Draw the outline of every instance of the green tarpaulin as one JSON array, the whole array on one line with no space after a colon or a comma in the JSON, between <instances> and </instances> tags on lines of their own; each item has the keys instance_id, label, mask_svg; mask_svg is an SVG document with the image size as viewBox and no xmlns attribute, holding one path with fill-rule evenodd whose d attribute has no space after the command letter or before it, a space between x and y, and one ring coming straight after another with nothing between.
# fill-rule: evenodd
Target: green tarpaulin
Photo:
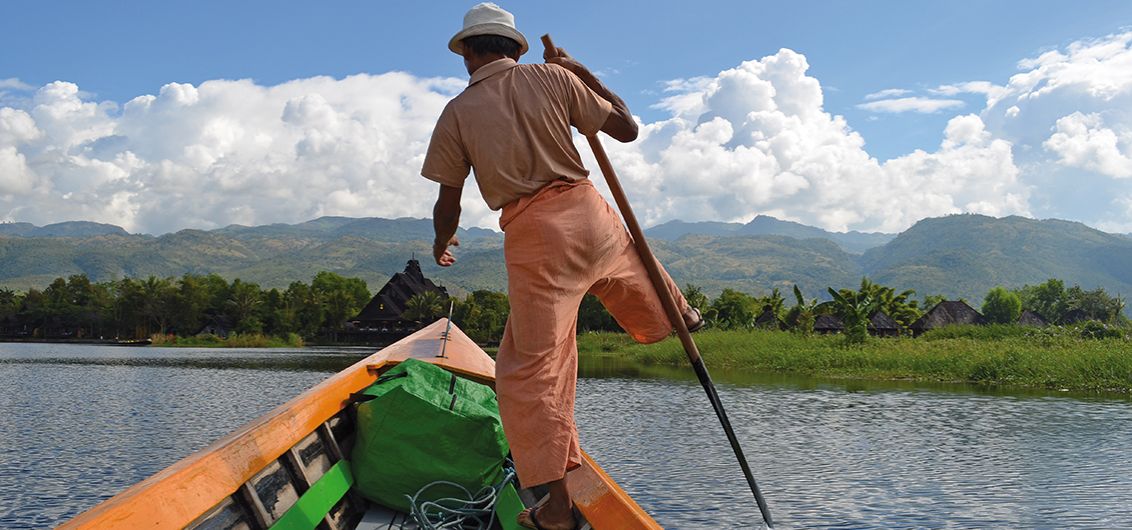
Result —
<instances>
[{"instance_id":1,"label":"green tarpaulin","mask_svg":"<svg viewBox=\"0 0 1132 530\"><path fill-rule=\"evenodd\" d=\"M509 451L503 432L494 391L490 387L461 378L429 363L410 359L389 370L362 394L374 397L357 405L357 438L351 457L357 490L370 500L406 513L410 508L407 496L415 495L422 487L436 481L447 481L459 484L474 494L483 487L497 484L503 477L503 463ZM459 488L436 487L428 489L429 501L445 497L467 497Z\"/></svg>"}]
</instances>

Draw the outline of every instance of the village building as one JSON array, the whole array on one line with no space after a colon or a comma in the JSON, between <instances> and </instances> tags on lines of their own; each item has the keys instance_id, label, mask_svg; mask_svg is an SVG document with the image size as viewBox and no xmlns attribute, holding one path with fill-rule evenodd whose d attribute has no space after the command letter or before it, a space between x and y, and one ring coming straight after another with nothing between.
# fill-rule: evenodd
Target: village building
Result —
<instances>
[{"instance_id":1,"label":"village building","mask_svg":"<svg viewBox=\"0 0 1132 530\"><path fill-rule=\"evenodd\" d=\"M1017 321L1017 324L1023 326L1040 327L1044 327L1048 325L1048 323L1042 316L1035 312L1027 309L1022 311Z\"/></svg>"},{"instance_id":2,"label":"village building","mask_svg":"<svg viewBox=\"0 0 1132 530\"><path fill-rule=\"evenodd\" d=\"M897 322L882 311L875 311L869 319L868 331L871 335L885 337L901 335L901 327ZM814 332L822 334L835 334L845 332L845 326L842 320L837 316L830 314L821 314L816 316L814 324Z\"/></svg>"},{"instance_id":3,"label":"village building","mask_svg":"<svg viewBox=\"0 0 1132 530\"><path fill-rule=\"evenodd\" d=\"M408 261L404 270L395 274L378 292L356 317L348 322L351 340L371 342L384 342L396 340L413 332L422 327L422 323L402 318L410 299L414 296L430 291L435 292L444 300L447 308L448 293L445 288L437 285L423 275L419 262L415 258Z\"/></svg>"},{"instance_id":4,"label":"village building","mask_svg":"<svg viewBox=\"0 0 1132 530\"><path fill-rule=\"evenodd\" d=\"M830 314L820 314L815 317L814 326L814 331L821 334L834 334L844 332L844 325L840 318Z\"/></svg>"},{"instance_id":5,"label":"village building","mask_svg":"<svg viewBox=\"0 0 1132 530\"><path fill-rule=\"evenodd\" d=\"M976 310L963 301L944 301L940 302L912 324L910 329L916 337L929 330L951 325L967 324L972 325L982 325L986 323L986 319Z\"/></svg>"},{"instance_id":6,"label":"village building","mask_svg":"<svg viewBox=\"0 0 1132 530\"><path fill-rule=\"evenodd\" d=\"M868 327L869 333L875 336L888 337L892 337L899 336L901 332L901 326L897 322L884 312L878 310L871 315Z\"/></svg>"},{"instance_id":7,"label":"village building","mask_svg":"<svg viewBox=\"0 0 1132 530\"><path fill-rule=\"evenodd\" d=\"M755 318L755 327L763 329L784 329L785 327L784 323L779 319L771 306L767 305L761 313Z\"/></svg>"}]
</instances>

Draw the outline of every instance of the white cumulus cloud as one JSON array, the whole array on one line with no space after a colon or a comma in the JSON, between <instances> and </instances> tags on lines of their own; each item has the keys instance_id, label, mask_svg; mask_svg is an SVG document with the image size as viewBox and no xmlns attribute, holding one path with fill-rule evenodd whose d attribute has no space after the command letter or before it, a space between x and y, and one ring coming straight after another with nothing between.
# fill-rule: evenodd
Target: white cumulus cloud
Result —
<instances>
[{"instance_id":1,"label":"white cumulus cloud","mask_svg":"<svg viewBox=\"0 0 1132 530\"><path fill-rule=\"evenodd\" d=\"M874 112L899 113L905 112L932 113L963 107L965 103L961 100L953 99L942 99L919 97L903 97L905 98L885 99L860 104L856 106L863 110Z\"/></svg>"},{"instance_id":2,"label":"white cumulus cloud","mask_svg":"<svg viewBox=\"0 0 1132 530\"><path fill-rule=\"evenodd\" d=\"M882 90L868 94L864 98L865 100L888 99L907 95L913 92L907 89L892 88Z\"/></svg>"},{"instance_id":3,"label":"white cumulus cloud","mask_svg":"<svg viewBox=\"0 0 1132 530\"><path fill-rule=\"evenodd\" d=\"M625 146L607 142L614 163L633 195L645 206L637 208L647 224L675 219L745 221L761 213L833 229L902 230L922 217L966 211L1000 214L1026 214L1028 190L1018 180L1009 142L989 138L978 115L954 118L939 149L933 153L918 151L882 164L868 154L863 140L842 118L824 111L821 83L807 75L808 63L803 55L784 49L759 61L749 61L711 77L669 83L674 93L661 106L672 113L672 118L643 125L640 141Z\"/></svg>"},{"instance_id":4,"label":"white cumulus cloud","mask_svg":"<svg viewBox=\"0 0 1132 530\"><path fill-rule=\"evenodd\" d=\"M1102 117L1095 113L1086 115L1076 112L1057 120L1054 133L1042 144L1045 148L1059 155L1059 163L1066 166L1081 168L1115 178L1132 178L1132 138L1132 132L1125 130L1120 133L1105 127Z\"/></svg>"},{"instance_id":5,"label":"white cumulus cloud","mask_svg":"<svg viewBox=\"0 0 1132 530\"><path fill-rule=\"evenodd\" d=\"M902 230L921 218L959 212L1069 217L1107 226L1127 226L1128 208L1111 198L1132 196L1126 185L1132 174L1132 33L1079 42L1019 63L1020 72L1004 82L992 80L943 85L928 91L933 97L915 97L900 88L872 93L860 107L874 112L940 112L962 108L961 94L982 94L988 105L979 113L951 117L937 146L881 162L869 154L864 138L843 118L825 110L822 84L809 74L807 57L787 49L707 76L671 81L655 106L665 117L641 126L641 139L631 144L605 143L645 225L676 219L745 221L761 213L836 230ZM248 80L214 80L195 85L172 83L123 103L97 101L70 82L49 83L15 104L0 103L0 218L46 223L76 218L115 223L134 231L157 233L183 228L301 221L322 215L428 217L436 187L418 175L432 126L446 101L466 85L463 79L423 79L403 72L343 78L313 77L267 87ZM466 187L463 224L493 227L498 216L485 207L473 186Z\"/></svg>"},{"instance_id":6,"label":"white cumulus cloud","mask_svg":"<svg viewBox=\"0 0 1132 530\"><path fill-rule=\"evenodd\" d=\"M988 103L980 114L990 134L1013 143L1017 164L1024 168L1022 180L1033 184L1032 202L1043 206L1035 214L1044 217L1064 217L1083 221L1096 226L1123 226L1129 223L1128 211L1110 202L1109 198L1129 195L1128 179L1132 174L1132 31L1081 41L1018 62L1019 71L1001 86L983 85Z\"/></svg>"},{"instance_id":7,"label":"white cumulus cloud","mask_svg":"<svg viewBox=\"0 0 1132 530\"><path fill-rule=\"evenodd\" d=\"M5 173L0 188L0 216L41 223L80 218L118 224L131 230L158 233L189 227L210 228L236 223L298 222L322 215L428 216L435 187L417 175L433 123L448 98L463 86L462 80L422 79L398 72L380 75L361 75L340 79L316 77L266 87L247 80L164 85L157 95L142 95L122 105L91 100L73 83L53 82L37 90L26 109L0 108L0 162ZM473 191L465 203L466 217L471 224L489 225L494 219Z\"/></svg>"}]
</instances>

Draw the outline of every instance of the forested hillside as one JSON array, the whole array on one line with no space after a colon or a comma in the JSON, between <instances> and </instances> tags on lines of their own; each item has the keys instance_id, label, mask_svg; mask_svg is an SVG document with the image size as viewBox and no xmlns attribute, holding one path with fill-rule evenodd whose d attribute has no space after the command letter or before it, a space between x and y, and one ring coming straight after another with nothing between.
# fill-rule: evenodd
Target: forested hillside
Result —
<instances>
[{"instance_id":1,"label":"forested hillside","mask_svg":"<svg viewBox=\"0 0 1132 530\"><path fill-rule=\"evenodd\" d=\"M1056 278L1087 288L1102 287L1115 294L1132 293L1132 241L1124 235L1107 234L1075 222L960 215L922 220L907 231L859 255L850 251L844 237L854 237L858 249L894 236L883 234L838 234L764 217L746 224L672 222L649 230L657 255L681 284L694 283L711 295L729 287L758 295L797 284L810 296L822 297L826 286L852 286L864 276L899 289L914 289L920 294L975 300L994 286L1018 287ZM483 229L461 230L457 265L445 270L430 263L431 220L325 217L294 225L232 226L210 231L186 230L161 236L131 235L117 227L87 223L65 223L51 227L10 224L0 231L0 286L16 289L41 288L56 278L85 273L93 282L128 277L176 277L185 273L210 274L281 288L323 270L364 279L375 291L416 253L427 275L459 294L479 289L505 290L501 233Z\"/></svg>"}]
</instances>

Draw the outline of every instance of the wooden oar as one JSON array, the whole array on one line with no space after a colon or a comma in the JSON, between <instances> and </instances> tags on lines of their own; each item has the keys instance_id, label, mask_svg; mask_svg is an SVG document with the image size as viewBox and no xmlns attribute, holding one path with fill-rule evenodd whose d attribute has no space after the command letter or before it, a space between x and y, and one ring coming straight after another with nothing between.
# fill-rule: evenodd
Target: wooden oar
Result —
<instances>
[{"instance_id":1,"label":"wooden oar","mask_svg":"<svg viewBox=\"0 0 1132 530\"><path fill-rule=\"evenodd\" d=\"M595 157L626 223L642 261L667 313L669 319L673 325L698 378L704 388L737 458L768 529L772 527L771 514L751 472L748 462L725 412L721 401L694 341L672 295L668 289L657 261L652 252L600 141L595 134L586 137ZM557 50L548 34L541 37L544 46L557 56Z\"/></svg>"}]
</instances>

